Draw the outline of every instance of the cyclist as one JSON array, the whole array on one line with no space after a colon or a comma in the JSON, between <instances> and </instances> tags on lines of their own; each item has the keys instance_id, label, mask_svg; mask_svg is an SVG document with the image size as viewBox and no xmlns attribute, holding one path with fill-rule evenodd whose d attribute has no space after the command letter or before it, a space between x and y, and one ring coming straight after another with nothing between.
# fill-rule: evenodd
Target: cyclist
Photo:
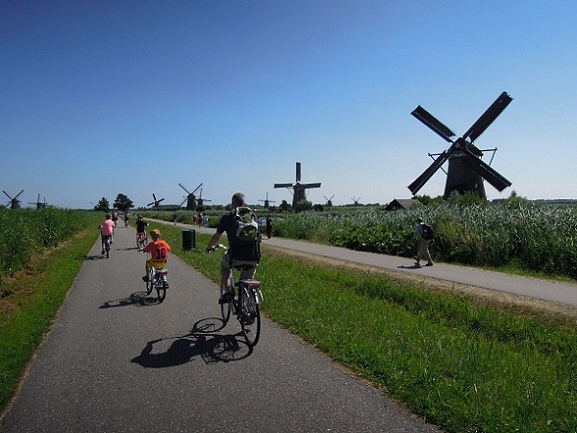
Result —
<instances>
[{"instance_id":1,"label":"cyclist","mask_svg":"<svg viewBox=\"0 0 577 433\"><path fill-rule=\"evenodd\" d=\"M148 223L144 221L142 216L138 214L137 218L136 227L136 236L138 240L140 238L144 239L146 238L146 234L145 232L148 225Z\"/></svg>"},{"instance_id":2,"label":"cyclist","mask_svg":"<svg viewBox=\"0 0 577 433\"><path fill-rule=\"evenodd\" d=\"M153 241L144 248L143 252L152 255L147 260L145 266L145 276L142 277L143 281L148 281L148 275L151 268L161 269L165 267L169 256L169 252L171 249L169 245L166 241L160 239L161 235L160 231L157 229L151 229L150 234Z\"/></svg>"},{"instance_id":3,"label":"cyclist","mask_svg":"<svg viewBox=\"0 0 577 433\"><path fill-rule=\"evenodd\" d=\"M110 242L112 241L112 238L116 224L112 220L111 214L106 214L106 219L99 226L101 233L102 250L101 255L104 255L107 241ZM108 257L108 251L107 254Z\"/></svg>"},{"instance_id":4,"label":"cyclist","mask_svg":"<svg viewBox=\"0 0 577 433\"><path fill-rule=\"evenodd\" d=\"M229 302L233 295L230 289L231 277L233 268L240 265L249 265L246 270L242 268L241 279L253 279L257 269L260 259L260 247L261 235L259 230L257 238L254 242L246 243L242 243L238 241L235 235L237 208L246 208L244 193L238 192L233 195L231 200L232 210L221 217L215 233L210 240L206 248L207 253L215 249L222 234L226 231L229 244L229 250L223 255L221 265L221 296L218 302L222 304Z\"/></svg>"}]
</instances>

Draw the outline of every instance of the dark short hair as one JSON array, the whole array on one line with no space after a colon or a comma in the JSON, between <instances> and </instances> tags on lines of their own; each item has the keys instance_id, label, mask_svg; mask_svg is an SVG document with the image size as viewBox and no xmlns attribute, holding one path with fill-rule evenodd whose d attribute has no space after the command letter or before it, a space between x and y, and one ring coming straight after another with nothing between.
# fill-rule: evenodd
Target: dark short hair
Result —
<instances>
[{"instance_id":1,"label":"dark short hair","mask_svg":"<svg viewBox=\"0 0 577 433\"><path fill-rule=\"evenodd\" d=\"M244 194L240 192L235 192L237 193L233 194L231 201L233 206L237 207L239 206L243 206L245 203L245 198Z\"/></svg>"},{"instance_id":2,"label":"dark short hair","mask_svg":"<svg viewBox=\"0 0 577 433\"><path fill-rule=\"evenodd\" d=\"M419 217L417 219L416 217L416 222L420 223L423 222L423 219Z\"/></svg>"}]
</instances>

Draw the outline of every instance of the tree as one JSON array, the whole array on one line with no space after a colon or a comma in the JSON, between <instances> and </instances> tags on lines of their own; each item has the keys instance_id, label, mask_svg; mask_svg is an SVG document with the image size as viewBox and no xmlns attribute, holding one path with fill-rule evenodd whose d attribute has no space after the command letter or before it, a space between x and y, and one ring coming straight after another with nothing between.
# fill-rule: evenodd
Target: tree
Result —
<instances>
[{"instance_id":1,"label":"tree","mask_svg":"<svg viewBox=\"0 0 577 433\"><path fill-rule=\"evenodd\" d=\"M102 197L98 203L94 208L95 211L108 212L109 212L110 209L109 202L105 197Z\"/></svg>"},{"instance_id":2,"label":"tree","mask_svg":"<svg viewBox=\"0 0 577 433\"><path fill-rule=\"evenodd\" d=\"M133 203L125 194L119 193L116 198L116 199L114 203L114 208L115 208L124 212L125 212L132 208L133 207Z\"/></svg>"},{"instance_id":3,"label":"tree","mask_svg":"<svg viewBox=\"0 0 577 433\"><path fill-rule=\"evenodd\" d=\"M294 210L297 212L302 212L310 210L313 208L313 203L305 199L304 199L297 202Z\"/></svg>"}]
</instances>

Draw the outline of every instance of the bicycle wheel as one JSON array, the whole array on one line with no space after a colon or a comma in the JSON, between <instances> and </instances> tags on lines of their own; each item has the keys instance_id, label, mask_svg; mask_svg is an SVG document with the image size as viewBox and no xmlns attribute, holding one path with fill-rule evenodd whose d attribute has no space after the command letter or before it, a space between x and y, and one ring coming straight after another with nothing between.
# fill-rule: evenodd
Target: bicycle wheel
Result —
<instances>
[{"instance_id":1,"label":"bicycle wheel","mask_svg":"<svg viewBox=\"0 0 577 433\"><path fill-rule=\"evenodd\" d=\"M164 281L159 281L156 283L156 287L158 298L158 303L162 303L165 299L166 295L167 283L167 281L162 280Z\"/></svg>"},{"instance_id":2,"label":"bicycle wheel","mask_svg":"<svg viewBox=\"0 0 577 433\"><path fill-rule=\"evenodd\" d=\"M226 303L220 304L221 309L221 313L222 319L225 325L226 325L230 317L232 308L233 308L233 302L235 301L231 301Z\"/></svg>"},{"instance_id":3,"label":"bicycle wheel","mask_svg":"<svg viewBox=\"0 0 577 433\"><path fill-rule=\"evenodd\" d=\"M239 319L241 323L242 331L246 341L247 345L251 347L256 345L260 337L261 323L260 310L258 305L251 290L243 286L240 291L240 310Z\"/></svg>"},{"instance_id":4,"label":"bicycle wheel","mask_svg":"<svg viewBox=\"0 0 577 433\"><path fill-rule=\"evenodd\" d=\"M146 282L146 289L147 295L150 295L153 289L155 282L155 277L153 273L151 272L150 271L148 275L148 279Z\"/></svg>"}]
</instances>

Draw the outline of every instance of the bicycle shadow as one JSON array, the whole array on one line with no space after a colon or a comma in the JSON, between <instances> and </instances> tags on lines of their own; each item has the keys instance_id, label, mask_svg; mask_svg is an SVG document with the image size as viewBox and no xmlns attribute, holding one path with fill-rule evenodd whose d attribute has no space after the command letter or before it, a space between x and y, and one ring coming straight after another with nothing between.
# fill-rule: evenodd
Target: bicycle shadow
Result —
<instances>
[{"instance_id":1,"label":"bicycle shadow","mask_svg":"<svg viewBox=\"0 0 577 433\"><path fill-rule=\"evenodd\" d=\"M99 309L114 308L118 307L133 306L141 307L146 306L159 305L157 297L148 295L144 292L135 292L128 297L119 299L106 301L98 307Z\"/></svg>"},{"instance_id":2,"label":"bicycle shadow","mask_svg":"<svg viewBox=\"0 0 577 433\"><path fill-rule=\"evenodd\" d=\"M84 260L99 260L106 259L106 255L104 254L105 255L98 254L94 254L96 255L92 255L86 256L85 255Z\"/></svg>"},{"instance_id":3,"label":"bicycle shadow","mask_svg":"<svg viewBox=\"0 0 577 433\"><path fill-rule=\"evenodd\" d=\"M254 348L247 346L243 339L238 339L241 333L233 335L229 334L223 335L218 333L226 326L221 318L204 318L194 324L192 330L184 335L167 337L154 340L148 342L137 357L133 358L130 362L136 363L145 368L165 368L185 364L199 358L206 364L237 361L244 359L252 354Z\"/></svg>"}]
</instances>

